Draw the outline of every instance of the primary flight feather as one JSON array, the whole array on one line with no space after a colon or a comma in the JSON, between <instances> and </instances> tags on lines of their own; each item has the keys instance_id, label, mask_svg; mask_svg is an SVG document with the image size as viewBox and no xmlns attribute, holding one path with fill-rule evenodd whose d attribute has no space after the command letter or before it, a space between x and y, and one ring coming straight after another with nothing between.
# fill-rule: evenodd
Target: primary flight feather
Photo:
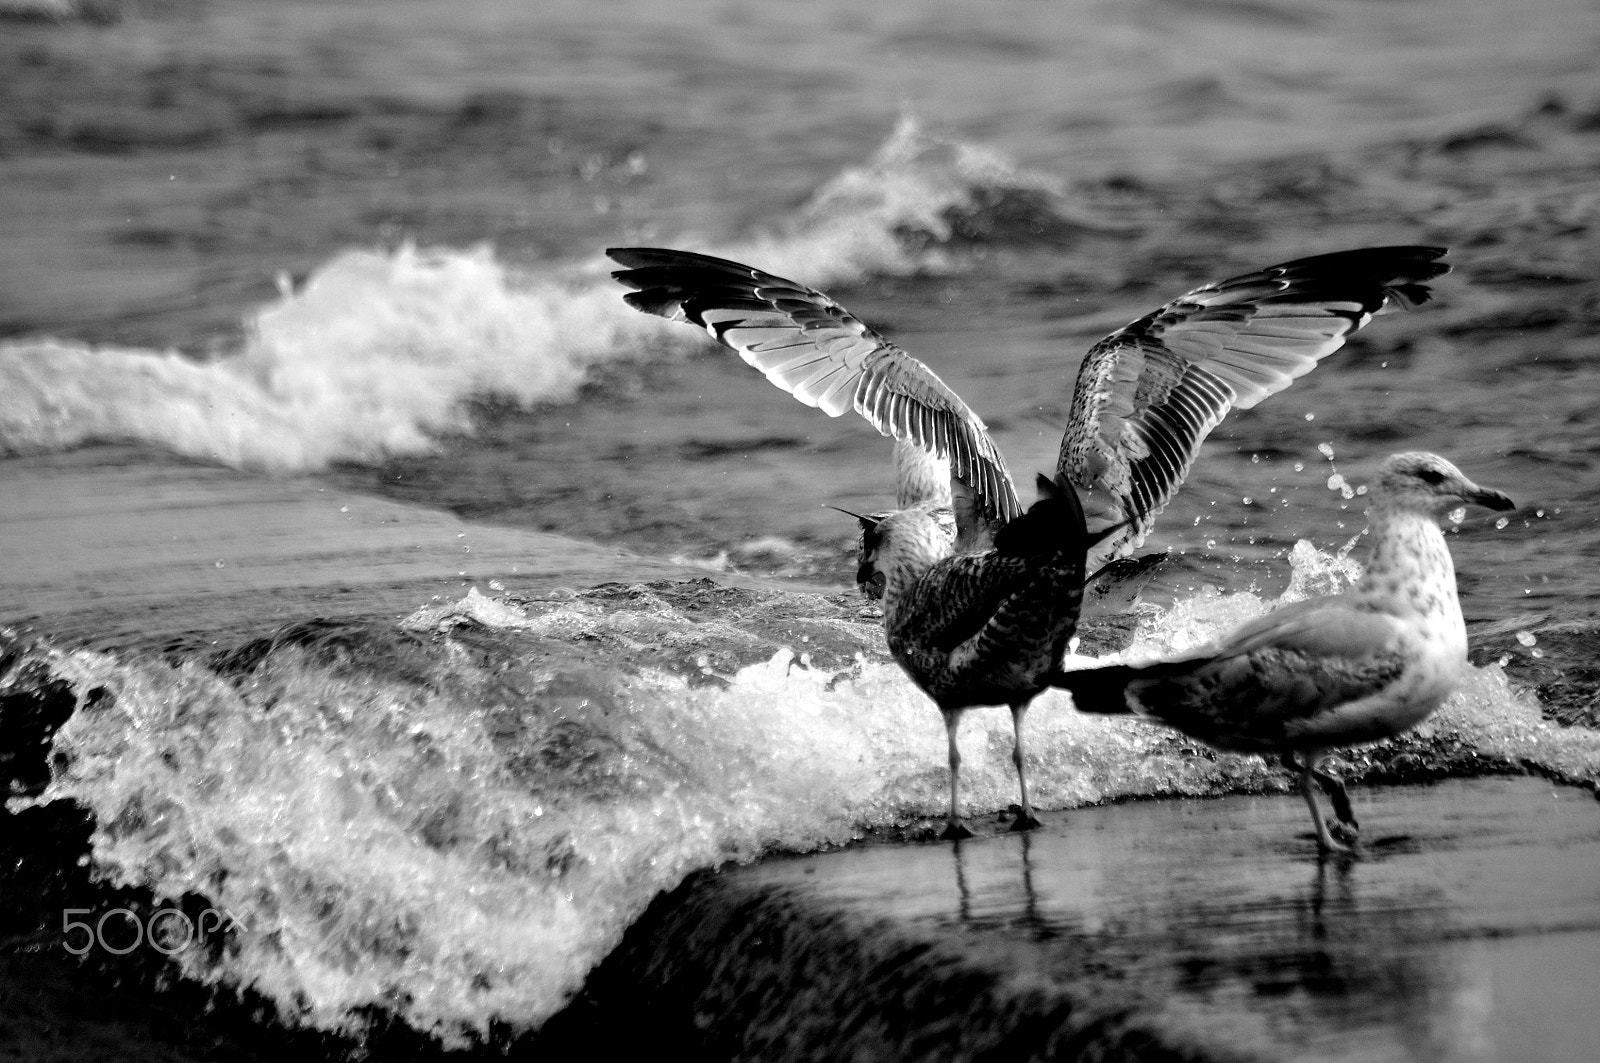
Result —
<instances>
[{"instance_id":1,"label":"primary flight feather","mask_svg":"<svg viewBox=\"0 0 1600 1063\"><path fill-rule=\"evenodd\" d=\"M1079 495L1092 532L1111 530L1089 558L1091 567L1136 550L1187 474L1205 438L1233 408L1247 409L1290 385L1386 308L1427 302L1430 280L1448 272L1442 247L1400 246L1351 250L1298 259L1197 288L1097 342L1079 367L1057 467ZM624 299L641 312L698 325L796 398L834 417L853 410L895 442L899 507L925 502L972 509L957 516L957 548L983 548L989 528L1013 519L1022 511L1010 474L983 421L935 372L819 291L738 262L666 248L611 248L606 253L625 269L612 274L632 291Z\"/></svg>"}]
</instances>

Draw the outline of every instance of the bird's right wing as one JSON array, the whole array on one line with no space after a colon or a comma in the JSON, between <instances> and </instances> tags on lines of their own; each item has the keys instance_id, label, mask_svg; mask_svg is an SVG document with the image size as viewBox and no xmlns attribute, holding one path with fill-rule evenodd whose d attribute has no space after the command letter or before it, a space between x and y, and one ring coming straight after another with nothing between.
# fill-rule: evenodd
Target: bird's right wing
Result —
<instances>
[{"instance_id":1,"label":"bird's right wing","mask_svg":"<svg viewBox=\"0 0 1600 1063\"><path fill-rule=\"evenodd\" d=\"M1347 337L1393 303L1412 306L1430 298L1427 281L1448 271L1441 247L1386 247L1345 251L1296 260L1198 288L1097 342L1081 364L1058 467L1083 493L1092 528L1127 520L1129 529L1111 542L1123 556L1141 544L1158 514L1179 488L1206 437L1233 408L1246 409L1285 388L1343 345Z\"/></svg>"},{"instance_id":2,"label":"bird's right wing","mask_svg":"<svg viewBox=\"0 0 1600 1063\"><path fill-rule=\"evenodd\" d=\"M928 367L893 344L822 293L740 263L689 252L655 248L611 248L605 253L625 268L612 276L633 290L625 302L642 312L698 325L799 400L836 417L852 408L884 435L950 463L951 474L969 487L985 521L1005 523L1022 511L1008 471L982 420Z\"/></svg>"}]
</instances>

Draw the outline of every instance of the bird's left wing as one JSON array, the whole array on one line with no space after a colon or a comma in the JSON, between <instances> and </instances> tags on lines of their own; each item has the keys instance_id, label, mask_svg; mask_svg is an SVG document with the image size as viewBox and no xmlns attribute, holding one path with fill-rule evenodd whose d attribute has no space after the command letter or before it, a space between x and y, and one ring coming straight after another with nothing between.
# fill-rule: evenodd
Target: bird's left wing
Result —
<instances>
[{"instance_id":1,"label":"bird's left wing","mask_svg":"<svg viewBox=\"0 0 1600 1063\"><path fill-rule=\"evenodd\" d=\"M1004 524L1022 511L1008 471L982 420L929 368L873 330L823 293L737 262L679 250L652 248L611 248L605 253L626 269L612 275L634 291L624 297L629 306L649 314L698 325L799 400L836 417L853 408L884 435L950 462L951 474L969 486L984 519Z\"/></svg>"},{"instance_id":2,"label":"bird's left wing","mask_svg":"<svg viewBox=\"0 0 1600 1063\"><path fill-rule=\"evenodd\" d=\"M1347 337L1393 303L1413 306L1430 298L1427 281L1448 271L1442 248L1402 246L1353 250L1299 259L1197 289L1104 338L1091 349L1080 369L1058 467L1083 493L1091 528L1128 520L1128 529L1111 541L1115 554L1126 555L1142 543L1156 517L1182 483L1204 439L1233 408L1246 409L1285 388L1343 345Z\"/></svg>"},{"instance_id":3,"label":"bird's left wing","mask_svg":"<svg viewBox=\"0 0 1600 1063\"><path fill-rule=\"evenodd\" d=\"M1341 707L1383 694L1407 668L1396 619L1350 608L1336 598L1308 601L1280 609L1240 629L1220 647L1135 670L1127 682L1127 698L1133 710L1224 748L1269 753L1288 739L1336 726Z\"/></svg>"}]
</instances>

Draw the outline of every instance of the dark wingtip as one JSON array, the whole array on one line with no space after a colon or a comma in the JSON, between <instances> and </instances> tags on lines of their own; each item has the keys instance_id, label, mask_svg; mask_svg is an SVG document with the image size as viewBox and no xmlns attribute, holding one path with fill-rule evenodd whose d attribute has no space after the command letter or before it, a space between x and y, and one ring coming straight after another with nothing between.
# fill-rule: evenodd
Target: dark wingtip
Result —
<instances>
[{"instance_id":1,"label":"dark wingtip","mask_svg":"<svg viewBox=\"0 0 1600 1063\"><path fill-rule=\"evenodd\" d=\"M623 299L626 304L636 310L659 317L670 318L674 316L681 301L680 296L660 288L649 288L624 294ZM625 284L630 283L623 276L617 278Z\"/></svg>"},{"instance_id":2,"label":"dark wingtip","mask_svg":"<svg viewBox=\"0 0 1600 1063\"><path fill-rule=\"evenodd\" d=\"M1276 272L1287 286L1286 291L1298 298L1312 297L1347 298L1358 291L1372 294L1360 296L1364 300L1372 300L1369 310L1375 310L1385 299L1407 308L1427 302L1433 296L1428 282L1451 272L1450 264L1440 261L1450 250L1445 247L1416 245L1396 245L1352 249L1301 258L1272 267L1266 272Z\"/></svg>"},{"instance_id":3,"label":"dark wingtip","mask_svg":"<svg viewBox=\"0 0 1600 1063\"><path fill-rule=\"evenodd\" d=\"M637 268L658 263L664 259L684 254L670 249L641 247L609 247L603 250L606 256L619 264L629 268Z\"/></svg>"},{"instance_id":4,"label":"dark wingtip","mask_svg":"<svg viewBox=\"0 0 1600 1063\"><path fill-rule=\"evenodd\" d=\"M1405 270L1396 265L1396 276L1393 282L1385 286L1385 293L1401 306L1408 309L1428 302L1433 296L1433 290L1427 282L1451 272L1451 264L1438 261L1448 253L1448 247L1414 246L1393 249L1405 257Z\"/></svg>"}]
</instances>

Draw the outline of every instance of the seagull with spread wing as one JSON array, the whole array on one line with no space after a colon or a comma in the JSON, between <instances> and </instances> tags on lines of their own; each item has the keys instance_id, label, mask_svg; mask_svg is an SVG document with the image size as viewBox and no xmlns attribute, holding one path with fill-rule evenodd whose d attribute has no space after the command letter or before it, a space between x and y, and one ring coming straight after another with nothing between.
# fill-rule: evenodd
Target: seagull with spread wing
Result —
<instances>
[{"instance_id":1,"label":"seagull with spread wing","mask_svg":"<svg viewBox=\"0 0 1600 1063\"><path fill-rule=\"evenodd\" d=\"M1341 834L1353 839L1357 826L1342 782L1317 767L1328 748L1368 743L1398 734L1420 723L1459 685L1467 666L1467 639L1451 556L1437 518L1466 503L1507 511L1515 504L1503 493L1478 486L1449 461L1428 452L1395 453L1383 462L1371 493L1369 557L1360 583L1344 593L1289 604L1243 625L1216 644L1160 662L1063 671L1052 682L1069 690L1079 711L1104 714L1132 714L1170 726L1220 749L1277 756L1297 775L1323 851L1347 848L1328 827L1313 791L1313 779L1329 794Z\"/></svg>"},{"instance_id":2,"label":"seagull with spread wing","mask_svg":"<svg viewBox=\"0 0 1600 1063\"><path fill-rule=\"evenodd\" d=\"M958 725L965 709L987 705L1009 705L1014 725L1013 761L1018 775L1020 802L1012 830L1027 830L1039 825L1028 796L1022 738L1024 715L1033 698L1048 688L1077 626L1088 550L1109 532L1089 534L1077 493L1058 472L1055 479L1038 476L1039 500L1025 513L995 530L992 550L951 553L936 503L918 503L885 516L868 530L863 548L868 561L884 573L884 625L890 653L942 712L947 730L950 792L945 839L971 836L960 817ZM967 509L957 506L959 521Z\"/></svg>"},{"instance_id":3,"label":"seagull with spread wing","mask_svg":"<svg viewBox=\"0 0 1600 1063\"><path fill-rule=\"evenodd\" d=\"M1082 501L1091 531L1117 530L1100 541L1088 561L1092 571L1137 549L1187 474L1205 438L1233 408L1247 409L1288 386L1342 346L1348 336L1394 304L1417 305L1431 297L1428 281L1449 271L1442 247L1397 246L1350 250L1295 260L1196 289L1095 343L1080 366L1057 465ZM976 517L951 546L956 552L987 546L987 534L1023 511L1003 459L978 415L927 366L869 327L823 293L737 262L685 251L656 248L612 248L606 254L626 268L612 275L631 290L625 301L643 312L700 326L797 399L835 417L853 409L896 443L897 506L952 505L951 488L969 493ZM864 542L859 576L864 588L882 577L866 559Z\"/></svg>"},{"instance_id":4,"label":"seagull with spread wing","mask_svg":"<svg viewBox=\"0 0 1600 1063\"><path fill-rule=\"evenodd\" d=\"M967 707L1004 704L1012 709L1021 802L1014 829L1036 826L1025 782L1022 730L1027 706L1055 674L1077 622L1088 560L1132 552L1182 480L1201 442L1233 405L1248 406L1287 386L1393 300L1415 304L1429 297L1426 280L1446 272L1440 248L1401 247L1351 251L1297 261L1199 289L1097 343L1082 366L1054 477L1040 477L1041 500L1024 515L1009 473L983 423L936 374L819 292L736 262L670 249L610 249L630 307L702 327L785 390L834 417L852 408L896 442L900 510L863 518L858 583L882 577L886 635L892 655L945 714L952 790L946 837L965 836L959 813L958 722Z\"/></svg>"}]
</instances>

